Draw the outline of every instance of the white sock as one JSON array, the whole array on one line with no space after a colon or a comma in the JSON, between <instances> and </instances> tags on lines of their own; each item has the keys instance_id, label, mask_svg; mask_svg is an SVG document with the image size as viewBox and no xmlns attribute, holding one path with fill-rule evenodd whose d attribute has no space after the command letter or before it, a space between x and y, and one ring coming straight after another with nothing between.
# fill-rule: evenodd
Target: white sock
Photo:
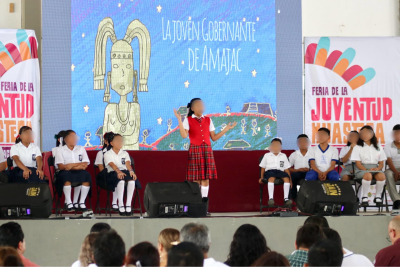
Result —
<instances>
[{"instance_id":1,"label":"white sock","mask_svg":"<svg viewBox=\"0 0 400 267\"><path fill-rule=\"evenodd\" d=\"M87 196L90 189L90 186L82 186L81 192L80 203L79 201L81 208L84 208L84 205L86 208L85 204L85 200Z\"/></svg>"},{"instance_id":2,"label":"white sock","mask_svg":"<svg viewBox=\"0 0 400 267\"><path fill-rule=\"evenodd\" d=\"M383 189L385 184L385 181L376 181L376 193L375 197L379 197L380 198L382 194Z\"/></svg>"},{"instance_id":3,"label":"white sock","mask_svg":"<svg viewBox=\"0 0 400 267\"><path fill-rule=\"evenodd\" d=\"M117 202L118 196L117 192L113 192L112 195L113 195L112 204L113 205L117 205Z\"/></svg>"},{"instance_id":4,"label":"white sock","mask_svg":"<svg viewBox=\"0 0 400 267\"><path fill-rule=\"evenodd\" d=\"M289 198L290 183L284 183L284 198L285 200Z\"/></svg>"},{"instance_id":5,"label":"white sock","mask_svg":"<svg viewBox=\"0 0 400 267\"><path fill-rule=\"evenodd\" d=\"M132 200L134 192L135 186L135 182L133 181L129 181L127 187L127 195L125 207L129 206L129 208L126 208L126 212L130 212L131 210Z\"/></svg>"},{"instance_id":6,"label":"white sock","mask_svg":"<svg viewBox=\"0 0 400 267\"><path fill-rule=\"evenodd\" d=\"M371 181L368 181L364 179L362 179L362 197L368 197L369 188L371 184Z\"/></svg>"},{"instance_id":7,"label":"white sock","mask_svg":"<svg viewBox=\"0 0 400 267\"><path fill-rule=\"evenodd\" d=\"M208 197L209 187L210 186L201 186L201 193L202 197Z\"/></svg>"},{"instance_id":8,"label":"white sock","mask_svg":"<svg viewBox=\"0 0 400 267\"><path fill-rule=\"evenodd\" d=\"M71 185L67 186L64 186L63 189L64 194L65 198L65 202L66 204L70 204L71 202Z\"/></svg>"},{"instance_id":9,"label":"white sock","mask_svg":"<svg viewBox=\"0 0 400 267\"><path fill-rule=\"evenodd\" d=\"M74 187L74 192L73 201L74 205L76 203L78 203L79 194L80 194L82 186L76 186L78 187Z\"/></svg>"},{"instance_id":10,"label":"white sock","mask_svg":"<svg viewBox=\"0 0 400 267\"><path fill-rule=\"evenodd\" d=\"M119 208L123 208L120 210L123 212L125 211L124 207L123 202L124 191L125 181L122 181L118 182L117 186L114 192L115 193L117 193L118 201Z\"/></svg>"},{"instance_id":11,"label":"white sock","mask_svg":"<svg viewBox=\"0 0 400 267\"><path fill-rule=\"evenodd\" d=\"M268 182L268 189L269 199L273 199L274 197L274 183Z\"/></svg>"}]
</instances>

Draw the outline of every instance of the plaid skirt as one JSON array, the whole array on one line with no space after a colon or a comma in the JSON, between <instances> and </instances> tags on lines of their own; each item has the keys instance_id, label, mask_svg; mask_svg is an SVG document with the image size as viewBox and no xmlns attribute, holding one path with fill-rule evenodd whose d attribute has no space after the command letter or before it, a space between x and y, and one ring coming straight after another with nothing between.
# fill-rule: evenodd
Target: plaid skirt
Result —
<instances>
[{"instance_id":1,"label":"plaid skirt","mask_svg":"<svg viewBox=\"0 0 400 267\"><path fill-rule=\"evenodd\" d=\"M212 147L204 143L199 146L197 145L191 144L189 150L188 162L187 173L186 179L190 181L201 180L206 180L217 179L217 172L213 154Z\"/></svg>"}]
</instances>

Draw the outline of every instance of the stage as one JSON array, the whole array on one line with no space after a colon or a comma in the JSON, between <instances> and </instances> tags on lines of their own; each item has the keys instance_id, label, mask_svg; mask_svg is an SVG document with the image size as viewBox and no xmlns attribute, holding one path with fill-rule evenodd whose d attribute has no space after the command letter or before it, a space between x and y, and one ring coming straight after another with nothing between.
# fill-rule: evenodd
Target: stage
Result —
<instances>
[{"instance_id":1,"label":"stage","mask_svg":"<svg viewBox=\"0 0 400 267\"><path fill-rule=\"evenodd\" d=\"M56 218L53 214L50 219L32 220L17 220L24 230L27 250L25 256L41 266L69 266L77 259L81 244L93 224L97 222L107 222L121 235L125 242L127 251L134 244L143 241L148 241L157 246L158 233L163 229L170 227L180 230L184 224L194 221L206 224L210 230L212 243L209 256L221 261L225 261L228 253L230 242L235 231L240 225L248 223L256 225L266 237L268 246L272 249L286 255L291 253L294 249L294 243L298 227L302 225L307 216L285 218L273 217L265 217L266 213L260 214L256 212L243 212L239 213L212 213L212 217L202 218L146 218L140 219L137 214L132 218L120 217L116 215L109 217L100 216L90 219L74 219L75 215L71 214ZM335 217L327 217L331 227L340 233L344 247L356 253L366 255L372 262L378 250L391 244L386 240L388 224L392 217L385 213L379 215L372 211L366 213L362 212L357 216ZM1 220L0 224L7 222L7 220Z\"/></svg>"}]
</instances>

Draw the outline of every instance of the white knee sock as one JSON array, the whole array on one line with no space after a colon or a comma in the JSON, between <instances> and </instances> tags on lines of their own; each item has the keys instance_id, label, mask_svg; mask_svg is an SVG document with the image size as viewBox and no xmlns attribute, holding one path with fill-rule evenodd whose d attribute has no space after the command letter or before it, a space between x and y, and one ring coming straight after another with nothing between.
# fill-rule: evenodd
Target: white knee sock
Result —
<instances>
[{"instance_id":1,"label":"white knee sock","mask_svg":"<svg viewBox=\"0 0 400 267\"><path fill-rule=\"evenodd\" d=\"M85 200L87 196L90 189L90 186L82 186L81 193L80 202L78 203L83 204L85 204ZM82 207L83 209L83 206Z\"/></svg>"},{"instance_id":2,"label":"white knee sock","mask_svg":"<svg viewBox=\"0 0 400 267\"><path fill-rule=\"evenodd\" d=\"M74 187L74 192L73 201L74 205L76 203L78 203L79 194L80 194L82 186L76 186L78 187Z\"/></svg>"},{"instance_id":3,"label":"white knee sock","mask_svg":"<svg viewBox=\"0 0 400 267\"><path fill-rule=\"evenodd\" d=\"M114 193L117 193L118 200L118 204L120 208L124 208L123 202L124 191L125 181L121 181L117 184L116 191L115 189ZM125 211L124 209L122 210Z\"/></svg>"},{"instance_id":4,"label":"white knee sock","mask_svg":"<svg viewBox=\"0 0 400 267\"><path fill-rule=\"evenodd\" d=\"M362 197L368 197L369 188L371 184L371 181L368 181L364 179L362 179Z\"/></svg>"},{"instance_id":5,"label":"white knee sock","mask_svg":"<svg viewBox=\"0 0 400 267\"><path fill-rule=\"evenodd\" d=\"M135 182L133 181L129 181L127 187L127 195L125 207L129 206L129 208L126 208L126 211L129 212L131 211L132 200L134 192L135 186Z\"/></svg>"},{"instance_id":6,"label":"white knee sock","mask_svg":"<svg viewBox=\"0 0 400 267\"><path fill-rule=\"evenodd\" d=\"M71 185L67 185L69 186L64 186L63 189L64 194L65 198L65 202L66 204L70 204L71 202Z\"/></svg>"},{"instance_id":7,"label":"white knee sock","mask_svg":"<svg viewBox=\"0 0 400 267\"><path fill-rule=\"evenodd\" d=\"M270 182L268 182L268 189L269 199L273 199L274 197L274 183Z\"/></svg>"},{"instance_id":8,"label":"white knee sock","mask_svg":"<svg viewBox=\"0 0 400 267\"><path fill-rule=\"evenodd\" d=\"M208 197L209 187L210 186L201 186L201 193L202 197Z\"/></svg>"},{"instance_id":9,"label":"white knee sock","mask_svg":"<svg viewBox=\"0 0 400 267\"><path fill-rule=\"evenodd\" d=\"M376 193L375 197L379 197L380 198L382 194L383 188L385 184L385 181L376 181Z\"/></svg>"},{"instance_id":10,"label":"white knee sock","mask_svg":"<svg viewBox=\"0 0 400 267\"><path fill-rule=\"evenodd\" d=\"M118 196L117 192L113 192L112 194L113 196L112 201L112 205L117 205L117 201L118 197L116 196Z\"/></svg>"},{"instance_id":11,"label":"white knee sock","mask_svg":"<svg viewBox=\"0 0 400 267\"><path fill-rule=\"evenodd\" d=\"M284 183L284 199L288 199L289 197L290 183Z\"/></svg>"}]
</instances>

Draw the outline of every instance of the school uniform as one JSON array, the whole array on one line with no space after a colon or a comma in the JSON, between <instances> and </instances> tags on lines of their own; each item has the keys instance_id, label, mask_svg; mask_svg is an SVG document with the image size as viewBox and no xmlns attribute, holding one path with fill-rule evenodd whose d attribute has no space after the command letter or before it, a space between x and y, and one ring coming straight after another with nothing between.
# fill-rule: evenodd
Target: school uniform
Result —
<instances>
[{"instance_id":1,"label":"school uniform","mask_svg":"<svg viewBox=\"0 0 400 267\"><path fill-rule=\"evenodd\" d=\"M57 147L53 147L52 150L52 155L55 160L56 155L60 149L62 147L58 146ZM57 171L58 169L58 167L55 163L55 166L54 166Z\"/></svg>"},{"instance_id":2,"label":"school uniform","mask_svg":"<svg viewBox=\"0 0 400 267\"><path fill-rule=\"evenodd\" d=\"M10 174L10 179L12 183L43 183L47 182L43 179L40 179L36 172L37 168L37 164L36 159L41 156L41 152L38 146L34 144L30 143L28 147L27 147L20 142L11 147L10 153L10 157L17 156L24 166L28 168L31 172L28 179L23 178L23 170L19 168L13 159L13 169Z\"/></svg>"},{"instance_id":3,"label":"school uniform","mask_svg":"<svg viewBox=\"0 0 400 267\"><path fill-rule=\"evenodd\" d=\"M289 157L289 161L290 165L294 167L294 169L298 169L305 168L309 169L309 151L308 149L305 155L302 154L300 150L296 150L296 151L292 153ZM293 199L297 199L297 186L299 182L300 181L304 179L307 173L308 172L293 172L292 174L291 172L292 186L291 191Z\"/></svg>"},{"instance_id":4,"label":"school uniform","mask_svg":"<svg viewBox=\"0 0 400 267\"><path fill-rule=\"evenodd\" d=\"M330 145L324 150L321 149L320 145L309 148L309 153L310 161L314 160L317 168L322 172L327 171L331 166L332 161L338 162L338 150ZM306 181L313 181L318 180L318 174L315 170L310 170L306 175ZM341 178L336 170L331 170L327 175L327 180L337 181Z\"/></svg>"},{"instance_id":5,"label":"school uniform","mask_svg":"<svg viewBox=\"0 0 400 267\"><path fill-rule=\"evenodd\" d=\"M340 175L341 179L344 175L352 175L353 169L353 162L355 162L351 160L351 154L350 157L348 161L347 162L343 162L344 167L341 171ZM350 151L351 147L352 146L346 146L342 148L339 155L339 159L341 159L346 156L349 151ZM354 171L356 168L357 167L354 167ZM353 150L354 152L354 147Z\"/></svg>"},{"instance_id":6,"label":"school uniform","mask_svg":"<svg viewBox=\"0 0 400 267\"><path fill-rule=\"evenodd\" d=\"M386 183L387 189L392 200L394 201L398 201L400 200L400 196L397 190L396 186L396 182L394 178L394 173L391 169L387 169L385 172L386 178ZM391 144L385 145L384 150L386 157L391 159L396 170L400 172L400 149L398 149L394 143L393 141Z\"/></svg>"},{"instance_id":7,"label":"school uniform","mask_svg":"<svg viewBox=\"0 0 400 267\"><path fill-rule=\"evenodd\" d=\"M8 183L8 175L6 171L2 171L1 173L0 171L0 184L3 183ZM6 162L6 159L2 148L0 148L0 164Z\"/></svg>"},{"instance_id":8,"label":"school uniform","mask_svg":"<svg viewBox=\"0 0 400 267\"><path fill-rule=\"evenodd\" d=\"M104 155L107 151L107 148L104 148L97 153L96 156L94 164L95 166L104 165ZM97 185L102 186L100 187L105 188L105 180L104 180L106 169L104 168L103 170L96 175L96 179Z\"/></svg>"}]
</instances>

